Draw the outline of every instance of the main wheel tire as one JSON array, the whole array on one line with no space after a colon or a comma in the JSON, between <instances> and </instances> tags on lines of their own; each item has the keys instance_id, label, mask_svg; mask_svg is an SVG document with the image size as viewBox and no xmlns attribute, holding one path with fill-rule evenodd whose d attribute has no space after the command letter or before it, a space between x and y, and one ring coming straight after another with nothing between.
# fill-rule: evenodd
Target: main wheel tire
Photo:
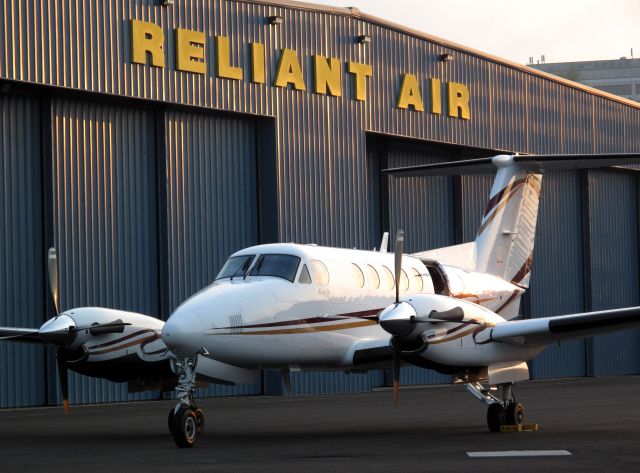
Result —
<instances>
[{"instance_id":1,"label":"main wheel tire","mask_svg":"<svg viewBox=\"0 0 640 473\"><path fill-rule=\"evenodd\" d=\"M490 432L500 432L500 427L505 424L506 417L506 413L504 407L498 403L494 403L489 405L487 413L487 422Z\"/></svg>"},{"instance_id":2,"label":"main wheel tire","mask_svg":"<svg viewBox=\"0 0 640 473\"><path fill-rule=\"evenodd\" d=\"M525 413L523 405L519 403L513 403L508 406L507 411L507 424L513 425L517 425L519 426L524 425L525 419Z\"/></svg>"},{"instance_id":3,"label":"main wheel tire","mask_svg":"<svg viewBox=\"0 0 640 473\"><path fill-rule=\"evenodd\" d=\"M172 432L175 443L180 448L190 448L194 446L196 442L198 434L198 427L196 415L192 409L180 409L175 417L174 427Z\"/></svg>"},{"instance_id":4,"label":"main wheel tire","mask_svg":"<svg viewBox=\"0 0 640 473\"><path fill-rule=\"evenodd\" d=\"M202 409L197 408L194 412L197 422L197 431L198 435L200 435L204 432L205 422L205 418Z\"/></svg>"}]
</instances>

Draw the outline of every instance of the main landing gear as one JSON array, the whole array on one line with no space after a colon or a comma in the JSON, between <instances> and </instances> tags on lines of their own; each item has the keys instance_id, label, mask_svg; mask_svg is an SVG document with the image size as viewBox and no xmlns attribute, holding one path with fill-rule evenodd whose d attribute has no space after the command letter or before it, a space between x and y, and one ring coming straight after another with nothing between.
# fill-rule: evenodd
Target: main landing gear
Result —
<instances>
[{"instance_id":1,"label":"main landing gear","mask_svg":"<svg viewBox=\"0 0 640 473\"><path fill-rule=\"evenodd\" d=\"M171 433L177 446L181 448L189 448L194 446L198 436L203 433L205 423L203 411L196 406L194 398L194 393L196 373L195 369L197 360L197 357L177 357L172 360L172 366L179 378L176 389L178 402L174 408L169 412L168 419L168 426Z\"/></svg>"},{"instance_id":2,"label":"main landing gear","mask_svg":"<svg viewBox=\"0 0 640 473\"><path fill-rule=\"evenodd\" d=\"M480 383L466 384L467 389L479 399L488 404L487 417L487 424L491 432L500 432L502 426L507 425L522 427L525 421L525 413L523 405L517 402L513 393L513 387L514 383L507 383L498 385L496 394L485 388Z\"/></svg>"}]
</instances>

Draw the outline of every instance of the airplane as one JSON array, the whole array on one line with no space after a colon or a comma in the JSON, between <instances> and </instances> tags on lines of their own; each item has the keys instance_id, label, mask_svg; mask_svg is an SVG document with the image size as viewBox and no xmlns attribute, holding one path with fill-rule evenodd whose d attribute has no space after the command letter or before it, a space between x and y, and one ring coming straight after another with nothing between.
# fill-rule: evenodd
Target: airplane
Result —
<instances>
[{"instance_id":1,"label":"airplane","mask_svg":"<svg viewBox=\"0 0 640 473\"><path fill-rule=\"evenodd\" d=\"M118 381L127 381L154 389L174 383L178 400L168 417L168 426L178 447L192 447L204 428L204 413L197 407L194 396L197 381L236 383L253 382L261 369L281 369L286 385L291 370L365 370L392 367L394 398L397 402L402 362L453 375L454 382L463 383L469 392L488 405L487 422L490 432L499 431L504 424L524 424L524 407L513 398L513 383L530 379L527 364L550 343L640 327L640 307L517 321L520 299L529 284L542 174L545 170L591 168L640 163L639 154L610 154L606 155L499 155L494 157L387 170L392 175L444 175L485 172L497 168L495 179L475 242L403 256L403 233L398 231L394 253L387 253L385 239L380 251L354 250L288 243L268 244L243 249L230 256L213 283L184 301L165 322L144 315L99 308L72 309L55 316L38 329L0 328L0 336L17 341L45 343L57 346L63 397L67 406L66 369ZM57 260L52 252L49 267L52 294L57 302Z\"/></svg>"}]
</instances>

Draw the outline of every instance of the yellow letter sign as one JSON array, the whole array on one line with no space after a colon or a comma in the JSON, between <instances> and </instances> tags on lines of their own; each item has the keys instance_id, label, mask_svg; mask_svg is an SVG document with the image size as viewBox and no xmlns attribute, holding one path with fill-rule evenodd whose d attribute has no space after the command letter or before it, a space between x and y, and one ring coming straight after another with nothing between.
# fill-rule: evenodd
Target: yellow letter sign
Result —
<instances>
[{"instance_id":1,"label":"yellow letter sign","mask_svg":"<svg viewBox=\"0 0 640 473\"><path fill-rule=\"evenodd\" d=\"M420 89L417 78L414 74L404 74L402 81L400 92L397 103L397 108L407 109L409 105L412 105L416 111L424 112L424 104L422 98Z\"/></svg>"},{"instance_id":2,"label":"yellow letter sign","mask_svg":"<svg viewBox=\"0 0 640 473\"><path fill-rule=\"evenodd\" d=\"M295 50L285 48L282 51L279 64L277 70L274 85L280 87L286 87L290 82L296 90L305 91L306 89L300 64Z\"/></svg>"},{"instance_id":3,"label":"yellow letter sign","mask_svg":"<svg viewBox=\"0 0 640 473\"><path fill-rule=\"evenodd\" d=\"M195 31L177 28L176 30L176 69L183 71L204 74L206 73L205 50L206 37L204 33Z\"/></svg>"},{"instance_id":4,"label":"yellow letter sign","mask_svg":"<svg viewBox=\"0 0 640 473\"><path fill-rule=\"evenodd\" d=\"M341 97L341 61L336 58L328 58L318 55L314 55L315 83L315 92L319 94L329 94L336 97Z\"/></svg>"},{"instance_id":5,"label":"yellow letter sign","mask_svg":"<svg viewBox=\"0 0 640 473\"><path fill-rule=\"evenodd\" d=\"M470 119L469 98L469 90L465 85L453 82L447 83L448 93L449 116L454 117L458 117L464 119Z\"/></svg>"},{"instance_id":6,"label":"yellow letter sign","mask_svg":"<svg viewBox=\"0 0 640 473\"><path fill-rule=\"evenodd\" d=\"M348 72L354 75L355 79L355 96L356 100L361 101L365 101L367 92L367 85L366 78L372 76L373 74L372 66L368 64L364 64L353 62L348 62Z\"/></svg>"},{"instance_id":7,"label":"yellow letter sign","mask_svg":"<svg viewBox=\"0 0 640 473\"><path fill-rule=\"evenodd\" d=\"M243 79L243 70L239 67L235 67L231 65L230 52L230 45L229 38L225 36L216 36L216 71L218 77L239 80Z\"/></svg>"},{"instance_id":8,"label":"yellow letter sign","mask_svg":"<svg viewBox=\"0 0 640 473\"><path fill-rule=\"evenodd\" d=\"M151 57L151 66L165 67L165 59L163 47L164 41L164 34L161 27L152 23L136 20L131 20L131 40L132 62L146 65L148 52Z\"/></svg>"}]
</instances>

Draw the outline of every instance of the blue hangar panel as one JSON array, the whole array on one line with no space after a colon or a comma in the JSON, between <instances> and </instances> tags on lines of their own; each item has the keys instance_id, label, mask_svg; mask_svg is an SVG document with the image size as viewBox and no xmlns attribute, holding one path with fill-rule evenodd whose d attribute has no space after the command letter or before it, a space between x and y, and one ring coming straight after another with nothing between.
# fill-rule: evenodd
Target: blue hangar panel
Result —
<instances>
[{"instance_id":1,"label":"blue hangar panel","mask_svg":"<svg viewBox=\"0 0 640 473\"><path fill-rule=\"evenodd\" d=\"M256 127L255 120L181 111L167 111L164 116L166 165L166 215L168 308L171 312L184 300L212 282L229 255L241 249L258 243L258 220ZM202 395L256 394L260 392L260 384L253 386L241 386L233 387L213 385L198 392Z\"/></svg>"},{"instance_id":2,"label":"blue hangar panel","mask_svg":"<svg viewBox=\"0 0 640 473\"><path fill-rule=\"evenodd\" d=\"M41 184L39 124L40 117L37 102L28 98L0 94L0 299L2 307L0 311L0 325L38 328L44 320L44 299L42 271L44 266L41 243L42 228L41 219ZM0 407L9 407L39 405L45 402L44 371L44 352L42 347L0 341Z\"/></svg>"},{"instance_id":3,"label":"blue hangar panel","mask_svg":"<svg viewBox=\"0 0 640 473\"><path fill-rule=\"evenodd\" d=\"M591 239L591 281L593 310L635 306L639 304L639 279L637 177L635 173L627 174L611 171L589 171L589 195ZM593 369L595 375L632 374L640 373L640 331L629 331L593 338Z\"/></svg>"},{"instance_id":4,"label":"blue hangar panel","mask_svg":"<svg viewBox=\"0 0 640 473\"><path fill-rule=\"evenodd\" d=\"M154 316L158 314L156 223L156 194L153 133L153 122L147 114L139 109L64 100L54 100L51 111L52 137L52 180L55 244L58 250L60 278L60 310L83 306L100 306L132 311ZM72 374L70 378L70 403L102 402L146 398L150 393L127 395L127 385Z\"/></svg>"},{"instance_id":5,"label":"blue hangar panel","mask_svg":"<svg viewBox=\"0 0 640 473\"><path fill-rule=\"evenodd\" d=\"M576 313L584 310L584 276L583 259L582 210L580 176L576 171L548 172L543 177L531 280L530 285L530 305L527 316L534 317L543 317ZM583 376L587 374L585 340L549 345L542 354L530 362L532 378L552 378L572 376Z\"/></svg>"}]
</instances>

